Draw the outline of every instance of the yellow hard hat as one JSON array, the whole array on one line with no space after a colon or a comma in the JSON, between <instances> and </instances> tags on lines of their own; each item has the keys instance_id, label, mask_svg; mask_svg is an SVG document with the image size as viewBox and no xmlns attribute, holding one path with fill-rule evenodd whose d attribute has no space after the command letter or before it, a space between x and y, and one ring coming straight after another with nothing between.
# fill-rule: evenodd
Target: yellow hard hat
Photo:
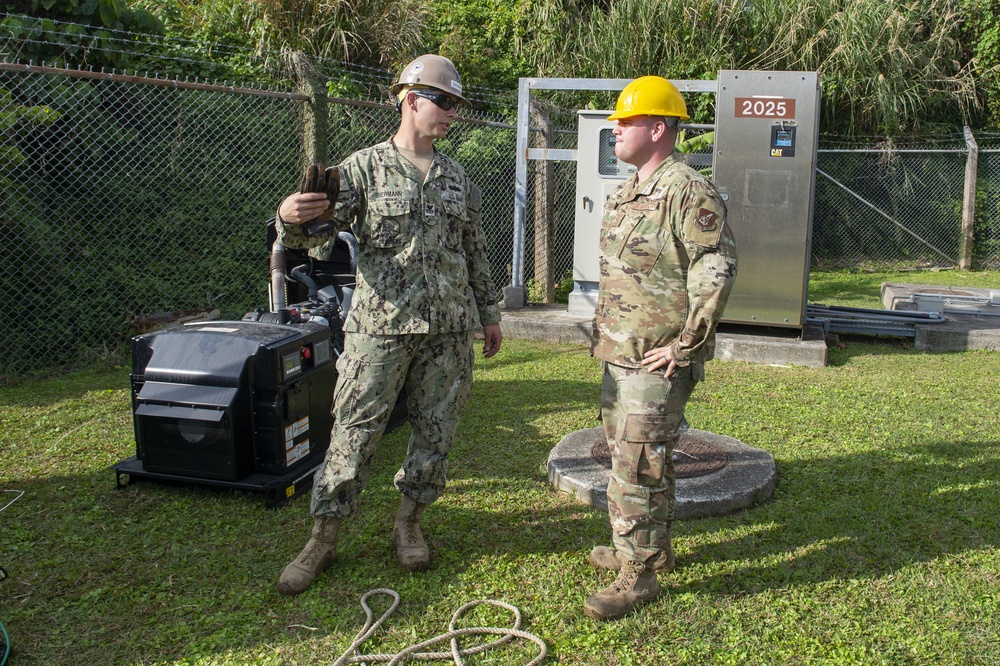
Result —
<instances>
[{"instance_id":1,"label":"yellow hard hat","mask_svg":"<svg viewBox=\"0 0 1000 666\"><path fill-rule=\"evenodd\" d=\"M606 119L615 120L644 115L655 116L676 117L683 121L689 119L684 100L675 86L667 80L658 76L644 76L634 80L625 87L617 99L615 111Z\"/></svg>"}]
</instances>

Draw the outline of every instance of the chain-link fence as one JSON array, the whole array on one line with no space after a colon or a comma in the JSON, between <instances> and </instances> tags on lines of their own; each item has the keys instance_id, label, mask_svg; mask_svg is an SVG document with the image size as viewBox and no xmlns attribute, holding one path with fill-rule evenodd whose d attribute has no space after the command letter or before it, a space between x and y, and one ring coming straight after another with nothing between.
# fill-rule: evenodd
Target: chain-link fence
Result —
<instances>
[{"instance_id":1,"label":"chain-link fence","mask_svg":"<svg viewBox=\"0 0 1000 666\"><path fill-rule=\"evenodd\" d=\"M41 73L0 71L0 87L8 97L4 111L12 116L0 156L3 209L0 230L3 334L0 338L0 375L74 363L89 354L117 354L123 343L153 320L205 308L235 317L266 302L265 224L279 197L297 179L299 142L297 103L276 97L208 92Z\"/></svg>"},{"instance_id":2,"label":"chain-link fence","mask_svg":"<svg viewBox=\"0 0 1000 666\"><path fill-rule=\"evenodd\" d=\"M4 130L0 151L0 317L0 376L12 376L120 355L132 335L150 326L209 309L228 319L267 304L266 224L279 200L297 185L303 151L307 96L292 85L267 90L61 69L0 62L0 121ZM812 250L814 266L954 266L958 257L967 148L959 143L929 149L822 145L818 165ZM484 191L484 223L496 287L509 285L513 244L516 120L510 114L476 111L467 113L437 146L460 161ZM524 276L531 302L563 301L572 284L576 163L531 161L528 178ZM391 72L321 71L328 95L327 156L330 163L392 135L399 114L384 99ZM1000 269L1000 152L1000 135L980 137L976 206L974 266ZM576 148L576 112L549 106L532 122L531 147ZM515 108L514 93L479 91L496 108Z\"/></svg>"},{"instance_id":3,"label":"chain-link fence","mask_svg":"<svg viewBox=\"0 0 1000 666\"><path fill-rule=\"evenodd\" d=\"M837 268L867 266L889 269L908 268L952 267L959 264L966 172L969 149L964 142L952 142L948 145L860 146L844 147L833 142L821 146L818 157L812 246L813 266L819 268ZM975 242L972 251L972 265L981 268L1000 268L1000 249L997 242L997 182L998 154L989 146L996 142L996 136L983 134L979 148L979 168L976 186Z\"/></svg>"},{"instance_id":4,"label":"chain-link fence","mask_svg":"<svg viewBox=\"0 0 1000 666\"><path fill-rule=\"evenodd\" d=\"M266 225L278 202L298 184L303 138L303 96L290 91L258 90L3 63L0 72L0 113L5 131L0 149L0 280L1 288L0 377L120 356L131 336L149 327L216 309L222 318L240 318L245 312L267 305L268 259ZM484 219L498 288L506 283L511 241L509 230L513 211L514 129L503 115L478 112L458 122L438 148L458 158L484 190ZM363 147L390 138L399 121L393 106L368 99L379 86L355 86L356 100L329 100L329 158L332 163Z\"/></svg>"},{"instance_id":5,"label":"chain-link fence","mask_svg":"<svg viewBox=\"0 0 1000 666\"><path fill-rule=\"evenodd\" d=\"M528 162L526 209L525 207L525 248L532 248L524 254L524 277L529 301L542 303L565 302L573 286L572 279L575 230L576 163L571 161L538 161ZM529 143L532 147L555 149L575 148L577 141L576 114L545 103L533 109ZM513 208L507 222L508 226L513 225ZM509 269L505 282L510 284ZM509 255L506 260L509 267L511 259Z\"/></svg>"},{"instance_id":6,"label":"chain-link fence","mask_svg":"<svg viewBox=\"0 0 1000 666\"><path fill-rule=\"evenodd\" d=\"M983 269L1000 270L1000 146L1000 134L981 137L994 147L984 149L980 147L976 195L975 234L975 265Z\"/></svg>"}]
</instances>

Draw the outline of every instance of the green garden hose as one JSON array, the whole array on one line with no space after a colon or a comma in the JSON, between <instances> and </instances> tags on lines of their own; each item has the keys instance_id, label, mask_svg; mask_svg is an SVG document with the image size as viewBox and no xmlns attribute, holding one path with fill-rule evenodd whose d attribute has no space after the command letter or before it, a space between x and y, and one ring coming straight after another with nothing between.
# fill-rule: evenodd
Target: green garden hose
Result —
<instances>
[{"instance_id":1,"label":"green garden hose","mask_svg":"<svg viewBox=\"0 0 1000 666\"><path fill-rule=\"evenodd\" d=\"M4 666L8 663L8 658L11 652L10 640L2 621L0 621L0 634L2 634L2 639L0 639L0 666ZM8 574L4 568L0 566L0 582L6 579Z\"/></svg>"},{"instance_id":2,"label":"green garden hose","mask_svg":"<svg viewBox=\"0 0 1000 666\"><path fill-rule=\"evenodd\" d=\"M0 659L0 666L6 666L11 649L8 635L2 621L0 621L0 633L2 633L2 641L0 641L0 650L2 650L2 659Z\"/></svg>"}]
</instances>

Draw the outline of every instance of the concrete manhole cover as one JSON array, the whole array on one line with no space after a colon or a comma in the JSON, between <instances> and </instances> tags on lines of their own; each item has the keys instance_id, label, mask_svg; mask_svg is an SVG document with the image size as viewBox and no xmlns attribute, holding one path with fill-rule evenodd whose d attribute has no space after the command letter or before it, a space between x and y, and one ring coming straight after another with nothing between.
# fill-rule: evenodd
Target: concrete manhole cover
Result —
<instances>
[{"instance_id":1,"label":"concrete manhole cover","mask_svg":"<svg viewBox=\"0 0 1000 666\"><path fill-rule=\"evenodd\" d=\"M676 519L684 520L712 515L721 515L746 508L770 498L775 485L776 471L773 458L766 451L748 446L736 439L698 429L688 429L681 436L676 449ZM610 459L602 426L568 432L549 454L547 467L549 481L555 488L572 494L579 500L600 510L607 510L607 487L610 476Z\"/></svg>"},{"instance_id":2,"label":"concrete manhole cover","mask_svg":"<svg viewBox=\"0 0 1000 666\"><path fill-rule=\"evenodd\" d=\"M729 463L729 456L723 449L698 437L689 430L683 434L674 450L674 465L677 479L692 478L711 474L724 468ZM611 470L611 457L607 441L603 432L599 432L595 442L591 448L591 455L596 463L605 469Z\"/></svg>"}]
</instances>

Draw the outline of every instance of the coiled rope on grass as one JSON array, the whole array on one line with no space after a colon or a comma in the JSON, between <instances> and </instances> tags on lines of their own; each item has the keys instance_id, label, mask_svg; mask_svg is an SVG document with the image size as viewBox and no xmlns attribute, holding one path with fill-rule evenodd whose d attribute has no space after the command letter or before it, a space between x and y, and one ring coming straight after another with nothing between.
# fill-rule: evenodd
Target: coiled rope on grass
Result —
<instances>
[{"instance_id":1,"label":"coiled rope on grass","mask_svg":"<svg viewBox=\"0 0 1000 666\"><path fill-rule=\"evenodd\" d=\"M389 666L395 666L407 660L437 660L452 659L455 666L464 666L463 656L468 656L501 646L517 638L528 640L539 646L540 653L524 666L536 666L547 656L547 646L541 638L520 628L522 620L520 610L515 606L498 600L479 600L466 603L454 612L446 633L410 646L395 654L355 654L359 647L369 639L400 604L400 596L393 589L377 588L367 592L360 598L360 603L366 614L365 624L355 637L348 649L334 662L332 666L342 666L353 663L388 662ZM487 627L457 628L458 620L469 610L483 603L507 609L514 614L514 626L505 628ZM374 614L368 604L368 598L376 594L384 594L393 597L393 603L378 619L373 621ZM458 637L483 634L503 636L497 640L470 648L459 648ZM445 641L450 641L451 652L419 652L424 649Z\"/></svg>"}]
</instances>

